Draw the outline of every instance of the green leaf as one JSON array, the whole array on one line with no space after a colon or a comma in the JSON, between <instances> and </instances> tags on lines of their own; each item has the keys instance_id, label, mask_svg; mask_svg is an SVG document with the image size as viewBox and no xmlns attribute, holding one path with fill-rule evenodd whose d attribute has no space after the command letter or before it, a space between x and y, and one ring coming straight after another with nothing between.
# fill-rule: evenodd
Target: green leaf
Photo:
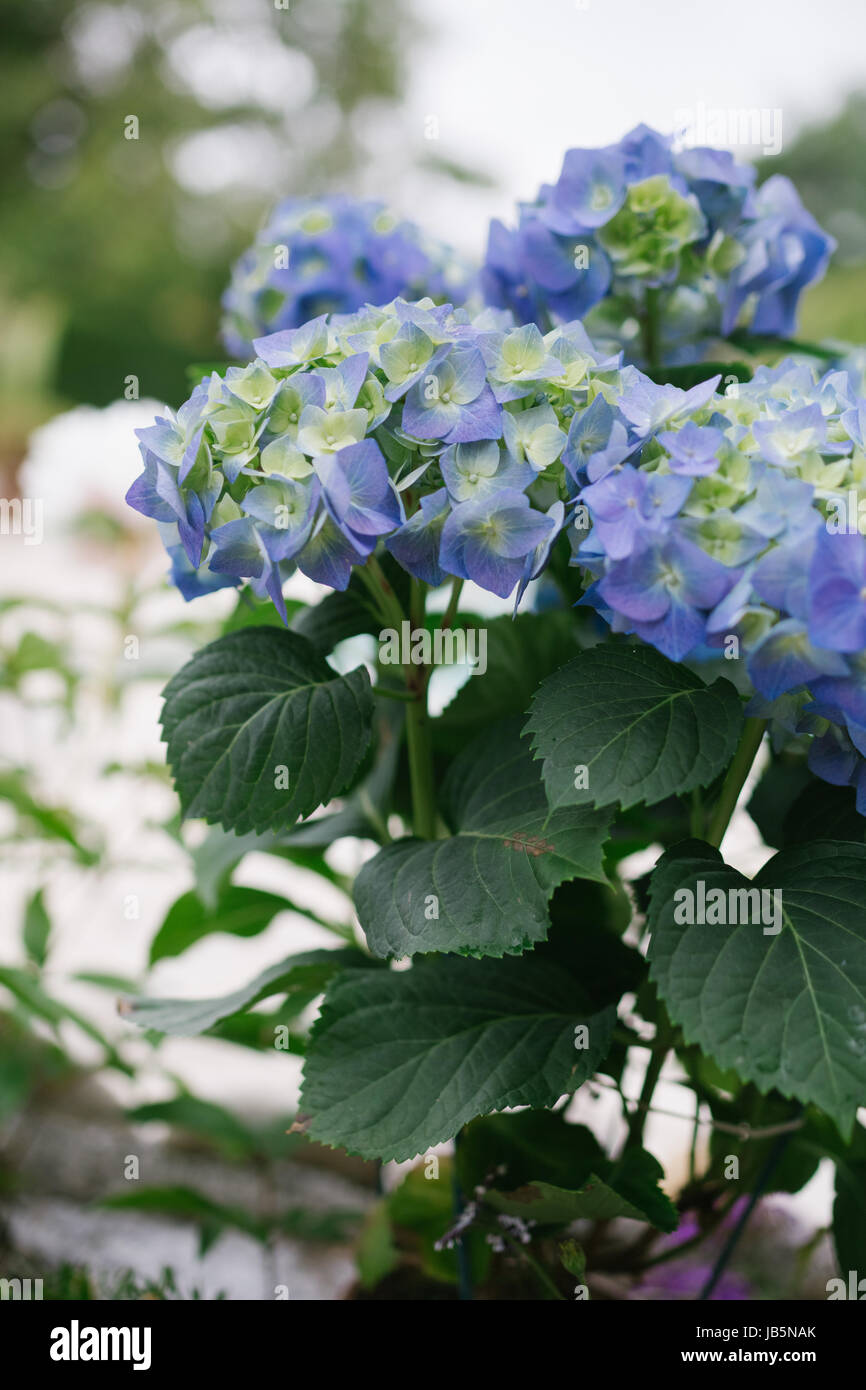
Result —
<instances>
[{"instance_id":1,"label":"green leaf","mask_svg":"<svg viewBox=\"0 0 866 1390\"><path fill-rule=\"evenodd\" d=\"M257 599L248 587L240 592L234 609L222 626L220 635L225 636L233 632L253 627L265 626L283 629L282 620L270 599L265 600ZM290 621L290 625L294 627L294 619L305 611L306 606L299 602L286 601L287 616Z\"/></svg>"},{"instance_id":2,"label":"green leaf","mask_svg":"<svg viewBox=\"0 0 866 1390\"><path fill-rule=\"evenodd\" d=\"M166 687L162 723L170 762L185 817L199 817L240 833L288 825L331 799L350 783L369 745L374 701L366 668L361 667L346 676L338 676L301 636L264 626L240 631L217 640L197 653Z\"/></svg>"},{"instance_id":3,"label":"green leaf","mask_svg":"<svg viewBox=\"0 0 866 1390\"><path fill-rule=\"evenodd\" d=\"M376 633L381 629L382 620L376 613L367 591L359 584L354 590L352 586L345 592L331 592L317 603L304 608L292 621L291 630L302 636L324 656L329 654L341 641L365 633Z\"/></svg>"},{"instance_id":4,"label":"green leaf","mask_svg":"<svg viewBox=\"0 0 866 1390\"><path fill-rule=\"evenodd\" d=\"M521 959L473 960L446 956L424 960L406 970L340 974L329 986L319 1019L314 1024L305 1070L301 1109L312 1116L308 1132L316 1140L368 1157L407 1160L450 1138L474 1116L516 1105L548 1106L592 1075L609 1050L616 1010L611 1006L593 1014L587 1006L578 980L544 947ZM580 1024L586 1025L587 1035L575 1033Z\"/></svg>"},{"instance_id":5,"label":"green leaf","mask_svg":"<svg viewBox=\"0 0 866 1390\"><path fill-rule=\"evenodd\" d=\"M624 809L643 801L648 805L708 784L725 768L734 752L742 724L741 704L732 684L721 678L708 687L690 671L669 661L651 648L601 645L584 652L545 681L534 698L526 730L532 733L534 754L543 760L543 778L551 807L620 804Z\"/></svg>"},{"instance_id":6,"label":"green leaf","mask_svg":"<svg viewBox=\"0 0 866 1390\"><path fill-rule=\"evenodd\" d=\"M258 1218L239 1206L220 1203L189 1187L179 1185L173 1186L141 1188L112 1195L100 1201L97 1206L117 1210L135 1210L161 1214L194 1221L199 1226L199 1256L203 1256L227 1229L236 1229L262 1243L267 1240L270 1230L278 1224ZM285 1212L282 1216L279 1224L287 1223L293 1215L304 1217L297 1213Z\"/></svg>"},{"instance_id":7,"label":"green leaf","mask_svg":"<svg viewBox=\"0 0 866 1390\"><path fill-rule=\"evenodd\" d=\"M219 1021L206 1031L205 1035L258 1051L275 1048L279 1039L278 1050L303 1057L306 1053L306 1036L299 1031L291 1031L290 1026L307 1007L316 1000L321 990L311 989L304 991L294 991L276 1009L268 1011L253 1010L237 1013Z\"/></svg>"},{"instance_id":8,"label":"green leaf","mask_svg":"<svg viewBox=\"0 0 866 1390\"><path fill-rule=\"evenodd\" d=\"M557 956L581 982L582 989L595 1006L619 1001L624 993L638 991L646 976L646 962L641 952L623 942L621 935L631 921L631 905L622 887L582 880L562 884L555 892L550 904L551 940Z\"/></svg>"},{"instance_id":9,"label":"green leaf","mask_svg":"<svg viewBox=\"0 0 866 1390\"><path fill-rule=\"evenodd\" d=\"M248 1156L255 1151L255 1142L253 1133L229 1111L220 1106L191 1095L182 1094L165 1101L140 1105L126 1111L126 1119L133 1124L160 1122L175 1126L207 1140L231 1157Z\"/></svg>"},{"instance_id":10,"label":"green leaf","mask_svg":"<svg viewBox=\"0 0 866 1390\"><path fill-rule=\"evenodd\" d=\"M528 1110L515 1114L493 1115L476 1121L465 1130L458 1151L458 1168L464 1189L471 1190L480 1183L488 1188L483 1200L499 1211L532 1219L540 1225L568 1224L581 1217L604 1220L622 1216L648 1221L667 1232L677 1228L677 1212L657 1184L664 1174L659 1163L643 1149L629 1149L616 1163L607 1157L589 1128L567 1123L559 1112Z\"/></svg>"},{"instance_id":11,"label":"green leaf","mask_svg":"<svg viewBox=\"0 0 866 1390\"><path fill-rule=\"evenodd\" d=\"M783 757L771 757L759 778L747 805L747 812L757 826L765 845L781 850L790 842L786 828L791 809L805 789L808 799L820 786L834 791L843 789L832 788L812 777L802 757L793 758ZM816 833L814 831L803 839L821 838L825 832L838 838L855 838L844 834L838 836L834 830Z\"/></svg>"},{"instance_id":12,"label":"green leaf","mask_svg":"<svg viewBox=\"0 0 866 1390\"><path fill-rule=\"evenodd\" d=\"M859 814L856 808L856 793L853 787L833 786L813 777L796 799L785 817L784 830L786 845L803 844L815 839L831 839L863 843L866 838L866 817Z\"/></svg>"},{"instance_id":13,"label":"green leaf","mask_svg":"<svg viewBox=\"0 0 866 1390\"><path fill-rule=\"evenodd\" d=\"M142 997L123 1001L120 1010L124 1017L141 1027L175 1035L188 1036L203 1032L221 1020L270 996L314 989L319 993L334 973L346 966L369 964L369 959L355 948L329 950L313 950L291 956L267 968L246 985L224 996L205 999L162 999Z\"/></svg>"},{"instance_id":14,"label":"green leaf","mask_svg":"<svg viewBox=\"0 0 866 1390\"><path fill-rule=\"evenodd\" d=\"M56 1029L65 1021L72 1022L106 1051L106 1060L117 1066L119 1060L110 1044L95 1026L84 1016L49 995L30 971L11 967L0 967L0 982L27 1011Z\"/></svg>"},{"instance_id":15,"label":"green leaf","mask_svg":"<svg viewBox=\"0 0 866 1390\"><path fill-rule=\"evenodd\" d=\"M458 1149L458 1173L462 1188L469 1194L479 1185L495 1184L504 1190L512 1190L523 1185L533 1177L567 1187L594 1164L603 1162L604 1152L591 1130L585 1126L567 1123L561 1112L541 1109L529 1109L513 1113L489 1115L472 1121L462 1133Z\"/></svg>"},{"instance_id":16,"label":"green leaf","mask_svg":"<svg viewBox=\"0 0 866 1390\"><path fill-rule=\"evenodd\" d=\"M51 929L51 923L44 905L42 890L39 890L29 901L26 907L23 934L23 943L29 959L38 967L42 967L45 962Z\"/></svg>"},{"instance_id":17,"label":"green leaf","mask_svg":"<svg viewBox=\"0 0 866 1390\"><path fill-rule=\"evenodd\" d=\"M267 831L260 835L253 832L240 836L216 826L210 827L200 845L190 852L195 880L196 892L206 906L212 910L216 908L221 890L226 886L235 867L249 852L270 853L295 863L336 883L339 877L330 868L321 854L306 847L298 847L293 838L297 831L310 829L329 817L323 816L281 834Z\"/></svg>"},{"instance_id":18,"label":"green leaf","mask_svg":"<svg viewBox=\"0 0 866 1390\"><path fill-rule=\"evenodd\" d=\"M140 986L136 981L128 977L92 971L82 971L76 973L71 977L82 982L91 984L115 994L122 994L135 993Z\"/></svg>"},{"instance_id":19,"label":"green leaf","mask_svg":"<svg viewBox=\"0 0 866 1390\"><path fill-rule=\"evenodd\" d=\"M810 1149L816 1163L829 1157L835 1165L835 1197L833 1209L833 1236L839 1270L846 1282L851 1270L863 1277L866 1270L866 1129L859 1123L855 1125L849 1142L842 1141L838 1128L825 1116L814 1110L807 1114L804 1128L795 1135L795 1140L806 1149Z\"/></svg>"},{"instance_id":20,"label":"green leaf","mask_svg":"<svg viewBox=\"0 0 866 1390\"><path fill-rule=\"evenodd\" d=\"M373 1289L400 1264L400 1255L394 1243L387 1203L384 1199L376 1203L368 1212L361 1230L356 1251L356 1261L360 1283L364 1289Z\"/></svg>"},{"instance_id":21,"label":"green leaf","mask_svg":"<svg viewBox=\"0 0 866 1390\"><path fill-rule=\"evenodd\" d=\"M260 934L280 911L292 911L310 917L308 912L282 896L250 888L227 885L220 894L215 907L209 909L194 892L185 893L172 904L151 945L150 964L166 957L179 955L204 936L218 931L246 938Z\"/></svg>"},{"instance_id":22,"label":"green leaf","mask_svg":"<svg viewBox=\"0 0 866 1390\"><path fill-rule=\"evenodd\" d=\"M675 1209L658 1187L658 1181L664 1175L661 1165L647 1151L635 1150L626 1154L614 1173L612 1164L601 1165L601 1173L591 1171L579 1187L566 1189L541 1181L533 1181L513 1192L502 1193L493 1188L486 1199L496 1210L544 1225L566 1225L578 1219L605 1221L625 1217L652 1224L666 1233L675 1230L678 1223Z\"/></svg>"},{"instance_id":23,"label":"green leaf","mask_svg":"<svg viewBox=\"0 0 866 1390\"><path fill-rule=\"evenodd\" d=\"M99 861L99 853L83 844L79 836L78 822L72 812L62 807L50 807L36 800L28 789L28 785L32 780L31 775L26 769L16 768L0 774L0 801L8 801L23 822L18 833L23 839L35 834L42 838L62 841L71 848L77 861L86 866L92 866Z\"/></svg>"},{"instance_id":24,"label":"green leaf","mask_svg":"<svg viewBox=\"0 0 866 1390\"><path fill-rule=\"evenodd\" d=\"M578 1283L584 1283L586 1272L586 1257L582 1246L573 1237L559 1243L558 1253L563 1267L577 1279Z\"/></svg>"},{"instance_id":25,"label":"green leaf","mask_svg":"<svg viewBox=\"0 0 866 1390\"><path fill-rule=\"evenodd\" d=\"M839 349L825 344L751 333L747 328L733 330L728 336L726 341L736 347L743 348L752 353L770 352L777 361L781 356L793 353L814 356L830 361L839 358Z\"/></svg>"},{"instance_id":26,"label":"green leaf","mask_svg":"<svg viewBox=\"0 0 866 1390\"><path fill-rule=\"evenodd\" d=\"M715 361L704 361L676 367L666 366L662 369L664 382L687 390L696 385L707 381L714 376L731 377L742 383L748 382L753 376L753 367L742 361L730 360L719 360ZM724 388L724 379L720 386Z\"/></svg>"},{"instance_id":27,"label":"green leaf","mask_svg":"<svg viewBox=\"0 0 866 1390\"><path fill-rule=\"evenodd\" d=\"M505 615L487 623L487 669L484 675L471 677L435 722L434 736L438 748L453 754L460 751L468 740L497 720L527 713L534 693L542 680L575 655L574 623L571 613L552 610L544 613L523 614L514 619Z\"/></svg>"},{"instance_id":28,"label":"green leaf","mask_svg":"<svg viewBox=\"0 0 866 1390\"><path fill-rule=\"evenodd\" d=\"M272 1219L255 1217L242 1207L215 1202L193 1188L178 1186L142 1188L109 1196L95 1205L116 1210L136 1210L162 1214L193 1221L199 1226L200 1238L199 1253L201 1257L227 1229L237 1229L263 1243L275 1232L282 1232L300 1240L335 1242L346 1240L349 1228L360 1220L360 1213L352 1210L332 1210L320 1212L298 1207L286 1209Z\"/></svg>"},{"instance_id":29,"label":"green leaf","mask_svg":"<svg viewBox=\"0 0 866 1390\"><path fill-rule=\"evenodd\" d=\"M550 812L537 767L519 733L520 719L494 726L467 748L451 767L443 789L444 811L456 834L435 842L412 838L389 845L363 867L355 883L354 896L358 916L374 955L399 957L433 951L499 956L517 953L546 937L549 928L548 901L556 885L576 877L605 881L601 859L610 816L587 807Z\"/></svg>"},{"instance_id":30,"label":"green leaf","mask_svg":"<svg viewBox=\"0 0 866 1390\"><path fill-rule=\"evenodd\" d=\"M853 843L823 841L781 852L751 881L725 865L715 849L690 842L663 856L653 875L649 921L651 930L650 971L672 1019L681 1025L686 1041L695 1042L723 1068L731 1068L765 1093L776 1087L785 1096L817 1105L849 1136L866 1090L866 847ZM675 900L675 892L686 889L696 894L698 881L705 882L704 895L716 888L781 890L782 930L766 935L762 923L734 925L680 924L674 919L687 899Z\"/></svg>"}]
</instances>

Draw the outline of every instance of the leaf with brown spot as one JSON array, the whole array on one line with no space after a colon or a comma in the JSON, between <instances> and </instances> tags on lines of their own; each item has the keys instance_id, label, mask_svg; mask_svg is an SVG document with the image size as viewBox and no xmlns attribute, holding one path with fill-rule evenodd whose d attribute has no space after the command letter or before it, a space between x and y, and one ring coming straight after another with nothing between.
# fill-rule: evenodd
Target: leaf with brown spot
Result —
<instances>
[{"instance_id":1,"label":"leaf with brown spot","mask_svg":"<svg viewBox=\"0 0 866 1390\"><path fill-rule=\"evenodd\" d=\"M471 745L453 762L443 787L443 816L455 832L448 838L429 842L413 837L388 845L363 867L355 883L355 905L371 951L376 955L402 957L422 952L455 952L468 955L500 956L519 953L547 938L549 924L548 902L556 886L578 877L604 883L603 856L611 812L583 806L551 811L527 741L520 739L520 719L495 725Z\"/></svg>"}]
</instances>

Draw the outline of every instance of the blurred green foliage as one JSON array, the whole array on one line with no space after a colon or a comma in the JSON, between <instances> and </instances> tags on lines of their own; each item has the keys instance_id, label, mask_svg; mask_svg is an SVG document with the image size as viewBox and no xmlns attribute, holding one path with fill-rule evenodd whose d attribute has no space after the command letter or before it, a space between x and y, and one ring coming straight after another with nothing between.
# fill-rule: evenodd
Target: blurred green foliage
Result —
<instances>
[{"instance_id":1,"label":"blurred green foliage","mask_svg":"<svg viewBox=\"0 0 866 1390\"><path fill-rule=\"evenodd\" d=\"M292 0L284 9L264 0L151 0L144 6L108 0L0 0L3 43L0 53L0 300L8 332L0 363L5 381L2 444L13 452L27 429L63 401L107 402L123 395L126 376L138 376L140 394L179 402L185 391L184 365L220 354L217 336L219 302L230 265L276 196L351 183L364 161L362 107L395 100L400 94L409 20L399 0ZM130 115L138 120L138 139L127 138Z\"/></svg>"}]
</instances>

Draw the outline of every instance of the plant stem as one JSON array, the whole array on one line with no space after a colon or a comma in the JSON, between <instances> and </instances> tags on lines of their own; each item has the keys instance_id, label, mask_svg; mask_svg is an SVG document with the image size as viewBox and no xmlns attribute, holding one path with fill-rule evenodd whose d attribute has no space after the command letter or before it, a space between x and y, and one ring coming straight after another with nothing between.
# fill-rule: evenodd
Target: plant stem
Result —
<instances>
[{"instance_id":1,"label":"plant stem","mask_svg":"<svg viewBox=\"0 0 866 1390\"><path fill-rule=\"evenodd\" d=\"M697 1149L700 1127L700 1097L696 1092L694 1096L695 1110L690 1147L689 1160L689 1183L694 1184L696 1176L696 1161Z\"/></svg>"},{"instance_id":2,"label":"plant stem","mask_svg":"<svg viewBox=\"0 0 866 1390\"><path fill-rule=\"evenodd\" d=\"M647 372L654 380L658 381L661 367L658 336L659 324L659 290L655 288L647 288L645 292L643 310L641 317L641 336L643 353Z\"/></svg>"},{"instance_id":3,"label":"plant stem","mask_svg":"<svg viewBox=\"0 0 866 1390\"><path fill-rule=\"evenodd\" d=\"M415 695L414 702L408 705L406 723L414 829L416 836L426 839L436 839L436 806L430 721L427 705L427 688L429 672L424 666L409 666L404 667L407 690ZM410 620L413 630L423 629L425 612L425 586L413 578L410 593Z\"/></svg>"},{"instance_id":4,"label":"plant stem","mask_svg":"<svg viewBox=\"0 0 866 1390\"><path fill-rule=\"evenodd\" d=\"M457 1237L456 1246L458 1273L458 1296L461 1301L473 1301L473 1292L469 1253L463 1233ZM453 1175L453 1213L455 1220L459 1220L464 1210L464 1200L458 1172L458 1153L463 1131L459 1130L454 1138Z\"/></svg>"},{"instance_id":5,"label":"plant stem","mask_svg":"<svg viewBox=\"0 0 866 1390\"><path fill-rule=\"evenodd\" d=\"M374 554L368 557L365 565L358 567L358 574L371 593L378 607L380 616L385 623L394 626L398 631L405 615L397 597Z\"/></svg>"},{"instance_id":6,"label":"plant stem","mask_svg":"<svg viewBox=\"0 0 866 1390\"><path fill-rule=\"evenodd\" d=\"M411 692L404 690L397 690L378 684L373 687L373 692L375 695L395 700L404 703L415 702L417 699L417 695Z\"/></svg>"},{"instance_id":7,"label":"plant stem","mask_svg":"<svg viewBox=\"0 0 866 1390\"><path fill-rule=\"evenodd\" d=\"M550 1295L551 1299L559 1301L567 1301L539 1262L529 1252L524 1245L509 1235L505 1235L504 1240L517 1254L521 1255L526 1263L533 1271L541 1284Z\"/></svg>"},{"instance_id":8,"label":"plant stem","mask_svg":"<svg viewBox=\"0 0 866 1390\"><path fill-rule=\"evenodd\" d=\"M443 631L449 629L452 625L457 614L459 602L464 580L460 578L455 578L453 584L451 593L448 604L441 620L440 627Z\"/></svg>"},{"instance_id":9,"label":"plant stem","mask_svg":"<svg viewBox=\"0 0 866 1390\"><path fill-rule=\"evenodd\" d=\"M655 1047L650 1056L638 1102L631 1116L627 1135L623 1151L642 1142L643 1131L653 1094L658 1081L675 1032L666 1021L660 1023L655 1041Z\"/></svg>"},{"instance_id":10,"label":"plant stem","mask_svg":"<svg viewBox=\"0 0 866 1390\"><path fill-rule=\"evenodd\" d=\"M743 1233L753 1211L783 1156L792 1136L791 1131L778 1136L750 1195L748 1202L718 1257L710 1276L699 1295L699 1301L709 1300L724 1272Z\"/></svg>"},{"instance_id":11,"label":"plant stem","mask_svg":"<svg viewBox=\"0 0 866 1390\"><path fill-rule=\"evenodd\" d=\"M740 794L761 744L767 721L754 717L747 717L741 737L723 784L718 800L714 808L707 838L709 844L720 847L737 803Z\"/></svg>"}]
</instances>

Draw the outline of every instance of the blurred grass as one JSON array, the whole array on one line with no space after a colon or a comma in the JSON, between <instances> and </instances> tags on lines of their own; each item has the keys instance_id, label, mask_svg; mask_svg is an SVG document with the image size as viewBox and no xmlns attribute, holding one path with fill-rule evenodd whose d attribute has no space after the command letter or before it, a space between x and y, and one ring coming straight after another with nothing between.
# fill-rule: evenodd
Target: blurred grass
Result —
<instances>
[{"instance_id":1,"label":"blurred grass","mask_svg":"<svg viewBox=\"0 0 866 1390\"><path fill-rule=\"evenodd\" d=\"M859 344L866 342L866 264L832 267L824 280L810 289L803 298L800 316L800 336L806 340L825 338L840 339Z\"/></svg>"}]
</instances>

